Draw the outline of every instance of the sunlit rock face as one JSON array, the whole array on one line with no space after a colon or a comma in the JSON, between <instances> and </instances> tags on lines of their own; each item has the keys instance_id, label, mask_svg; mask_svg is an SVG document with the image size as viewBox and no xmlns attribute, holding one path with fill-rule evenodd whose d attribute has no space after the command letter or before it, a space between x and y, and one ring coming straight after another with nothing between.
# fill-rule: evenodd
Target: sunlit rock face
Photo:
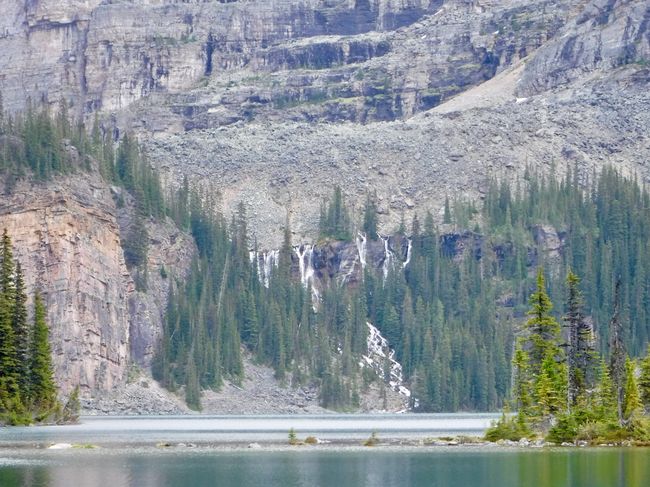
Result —
<instances>
[{"instance_id":1,"label":"sunlit rock face","mask_svg":"<svg viewBox=\"0 0 650 487\"><path fill-rule=\"evenodd\" d=\"M56 178L48 183L19 183L10 194L0 198L0 229L7 229L13 243L15 257L21 262L31 303L33 290L41 290L46 305L56 379L64 396L78 384L85 395L111 390L126 383L128 366L133 363L145 367L149 365L162 330L162 320L167 300L169 283L177 277L185 277L195 250L192 239L167 221L147 223L150 238L148 248L148 279L146 292L136 290L132 276L125 263L122 242L128 227L128 205L119 209L116 203L118 189L107 185L100 177L85 173Z\"/></svg>"}]
</instances>

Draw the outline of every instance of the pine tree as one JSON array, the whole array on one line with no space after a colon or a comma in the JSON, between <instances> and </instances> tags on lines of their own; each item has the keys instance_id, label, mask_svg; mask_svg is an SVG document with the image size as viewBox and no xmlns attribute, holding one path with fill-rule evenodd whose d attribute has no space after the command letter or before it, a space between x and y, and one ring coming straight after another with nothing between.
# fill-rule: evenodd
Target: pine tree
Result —
<instances>
[{"instance_id":1,"label":"pine tree","mask_svg":"<svg viewBox=\"0 0 650 487\"><path fill-rule=\"evenodd\" d=\"M12 322L15 341L17 367L16 371L20 393L23 403L28 403L30 386L29 379L30 345L31 332L27 316L27 309L26 305L27 299L22 271L20 263L16 261L15 280L15 299L13 309L13 317Z\"/></svg>"},{"instance_id":2,"label":"pine tree","mask_svg":"<svg viewBox=\"0 0 650 487\"><path fill-rule=\"evenodd\" d=\"M529 375L529 359L527 353L518 346L515 351L513 359L513 365L514 373L512 389L516 408L522 418L528 416L530 412L532 404L531 389L531 379Z\"/></svg>"},{"instance_id":3,"label":"pine tree","mask_svg":"<svg viewBox=\"0 0 650 487\"><path fill-rule=\"evenodd\" d=\"M193 353L190 353L186 367L185 392L185 400L188 407L197 410L201 410L200 392L200 388L197 369Z\"/></svg>"},{"instance_id":4,"label":"pine tree","mask_svg":"<svg viewBox=\"0 0 650 487\"><path fill-rule=\"evenodd\" d=\"M617 417L620 425L623 426L624 418L625 367L626 353L622 335L621 302L621 280L618 279L615 286L614 303L614 312L610 322L610 348L611 352L610 363L610 368L612 380L614 387L617 404Z\"/></svg>"},{"instance_id":5,"label":"pine tree","mask_svg":"<svg viewBox=\"0 0 650 487\"><path fill-rule=\"evenodd\" d=\"M551 314L553 307L552 303L546 291L543 269L540 267L537 273L536 286L536 290L530 297L529 301L531 308L528 314L530 317L526 323L525 327L529 334L526 340L530 348L529 354L531 367L531 372L534 376L538 376L541 371L542 363L546 357L552 357L557 360L559 358L560 350L558 344L559 339L560 327L556 320Z\"/></svg>"},{"instance_id":6,"label":"pine tree","mask_svg":"<svg viewBox=\"0 0 650 487\"><path fill-rule=\"evenodd\" d=\"M599 370L599 380L596 392L596 406L599 418L604 419L611 419L616 417L616 412L617 404L615 392L608 367L604 360L602 360Z\"/></svg>"},{"instance_id":7,"label":"pine tree","mask_svg":"<svg viewBox=\"0 0 650 487\"><path fill-rule=\"evenodd\" d=\"M639 380L640 398L646 410L646 411L650 410L650 344L648 344L648 348L646 356L643 359L641 363L641 374Z\"/></svg>"},{"instance_id":8,"label":"pine tree","mask_svg":"<svg viewBox=\"0 0 650 487\"><path fill-rule=\"evenodd\" d=\"M592 360L594 355L593 344L593 336L591 328L587 322L583 310L584 302L582 294L579 288L580 278L570 270L567 276L568 297L567 302L567 312L565 318L569 331L569 339L567 357L569 376L568 389L569 403L572 407L585 392L592 372Z\"/></svg>"},{"instance_id":9,"label":"pine tree","mask_svg":"<svg viewBox=\"0 0 650 487\"><path fill-rule=\"evenodd\" d=\"M365 208L364 206L363 224L362 228L365 235L372 240L377 240L378 236L377 232L378 230L378 220L376 202L376 194L372 196L369 193L366 198Z\"/></svg>"},{"instance_id":10,"label":"pine tree","mask_svg":"<svg viewBox=\"0 0 650 487\"><path fill-rule=\"evenodd\" d=\"M447 195L445 198L444 207L443 222L444 224L448 224L452 223L452 218L449 199Z\"/></svg>"},{"instance_id":11,"label":"pine tree","mask_svg":"<svg viewBox=\"0 0 650 487\"><path fill-rule=\"evenodd\" d=\"M625 366L625 386L624 391L623 414L624 419L628 421L635 415L642 411L642 404L639 395L639 390L635 374L634 362L628 357L626 357Z\"/></svg>"},{"instance_id":12,"label":"pine tree","mask_svg":"<svg viewBox=\"0 0 650 487\"><path fill-rule=\"evenodd\" d=\"M11 240L6 229L3 234L0 251L1 262L0 267L0 402L15 404L19 400L18 395L19 391L18 384L18 370L16 340L13 323L15 302L14 264ZM12 407L5 404L4 409L9 409ZM0 403L0 408L4 407Z\"/></svg>"},{"instance_id":13,"label":"pine tree","mask_svg":"<svg viewBox=\"0 0 650 487\"><path fill-rule=\"evenodd\" d=\"M36 292L34 298L34 318L30 354L30 396L33 404L38 412L46 413L56 405L56 389L53 376L53 371L51 353L49 341L49 330L46 321L46 309L39 292Z\"/></svg>"}]
</instances>

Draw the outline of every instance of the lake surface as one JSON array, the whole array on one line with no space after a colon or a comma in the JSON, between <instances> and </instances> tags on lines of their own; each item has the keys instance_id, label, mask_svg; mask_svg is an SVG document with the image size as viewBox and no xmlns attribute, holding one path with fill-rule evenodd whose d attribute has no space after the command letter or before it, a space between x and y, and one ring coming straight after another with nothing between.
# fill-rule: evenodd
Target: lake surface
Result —
<instances>
[{"instance_id":1,"label":"lake surface","mask_svg":"<svg viewBox=\"0 0 650 487\"><path fill-rule=\"evenodd\" d=\"M313 435L325 439L344 440L365 439L374 431L381 435L393 437L418 438L462 435L479 436L499 414L457 414L437 414L409 415L401 414L369 415L343 414L321 415L235 416L104 417L82 417L80 425L23 427L0 429L0 448L17 442L40 443L144 444L154 444L160 441L206 443L277 441L286 440L289 429L293 428L301 436Z\"/></svg>"},{"instance_id":2,"label":"lake surface","mask_svg":"<svg viewBox=\"0 0 650 487\"><path fill-rule=\"evenodd\" d=\"M414 447L382 446L367 448L358 446L335 448L330 445L303 446L279 449L270 445L279 439L286 440L288 428L294 427L300 437L311 434L353 445L374 430L383 438L440 436L435 431L444 431L444 435L475 433L478 422L489 421L492 416L478 415L375 416L335 415L320 417L311 416L150 418L85 418L82 425L61 427L0 428L0 487L141 487L262 486L267 487L346 486L562 487L650 487L650 448L582 448L532 449L485 447ZM104 448L55 450L35 447L46 443L63 442L101 444ZM195 440L197 447L156 448L155 444L162 439L174 442ZM233 448L242 441L242 434L248 440L261 442L262 449Z\"/></svg>"}]
</instances>

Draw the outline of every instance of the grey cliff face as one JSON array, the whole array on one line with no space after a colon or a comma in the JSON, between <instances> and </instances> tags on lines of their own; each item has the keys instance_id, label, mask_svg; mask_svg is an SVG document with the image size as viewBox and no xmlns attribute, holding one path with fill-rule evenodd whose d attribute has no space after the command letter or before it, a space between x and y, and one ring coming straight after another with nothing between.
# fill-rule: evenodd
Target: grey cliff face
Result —
<instances>
[{"instance_id":1,"label":"grey cliff face","mask_svg":"<svg viewBox=\"0 0 650 487\"><path fill-rule=\"evenodd\" d=\"M0 199L0 228L6 228L12 238L16 256L22 264L28 290L42 289L47 308L56 378L65 396L78 384L85 395L111 390L125 384L129 364L149 365L160 335L170 281L186 276L195 249L193 241L169 222L149 222L148 283L147 292L137 291L132 277L125 264L121 241L125 233L123 214L126 210L117 208L115 191L97 176L82 173L58 178L51 182L36 184L19 183L9 196ZM160 273L161 268L165 269L166 278Z\"/></svg>"},{"instance_id":2,"label":"grey cliff face","mask_svg":"<svg viewBox=\"0 0 650 487\"><path fill-rule=\"evenodd\" d=\"M0 209L0 224L9 231L15 248L15 255L23 265L27 289L42 289L47 308L56 377L65 394L78 384L85 390L107 390L123 383L129 359L129 317L126 303L133 290L133 282L125 266L115 214L115 208L109 188L96 178L71 177L64 181L58 180L46 185L20 184L9 198L4 197Z\"/></svg>"},{"instance_id":3,"label":"grey cliff face","mask_svg":"<svg viewBox=\"0 0 650 487\"><path fill-rule=\"evenodd\" d=\"M333 2L298 0L260 0L252 2L133 2L29 0L22 3L5 0L2 5L3 16L0 63L5 69L1 87L10 110L24 108L26 101L56 103L62 100L72 102L79 112L89 112L99 109L110 111L126 107L134 101L158 91L175 92L186 90L202 77L248 64L255 50L283 40L319 35L352 35L375 30L392 30L411 23L435 9L440 3L420 0L338 1Z\"/></svg>"}]
</instances>

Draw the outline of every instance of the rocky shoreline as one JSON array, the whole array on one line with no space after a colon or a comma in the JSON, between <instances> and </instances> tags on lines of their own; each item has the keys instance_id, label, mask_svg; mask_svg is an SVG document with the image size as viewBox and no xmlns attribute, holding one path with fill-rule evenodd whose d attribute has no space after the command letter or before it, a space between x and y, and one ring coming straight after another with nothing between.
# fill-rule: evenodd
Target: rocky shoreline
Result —
<instances>
[{"instance_id":1,"label":"rocky shoreline","mask_svg":"<svg viewBox=\"0 0 650 487\"><path fill-rule=\"evenodd\" d=\"M477 438L460 437L424 438L381 438L371 445L367 444L367 440L351 439L325 439L312 437L314 442L308 443L300 439L297 444L290 444L286 441L264 440L250 442L236 441L159 442L155 443L146 442L124 444L118 443L47 443L3 442L0 446L0 451L15 449L57 450L117 452L126 450L145 453L158 452L186 452L207 453L217 451L263 451L280 452L284 451L299 452L332 451L372 451L411 450L415 451L430 450L436 451L491 450L557 450L571 448L590 449L639 447L648 448L647 444L637 444L628 441L620 443L590 444L585 441L558 444L537 440L506 441L490 442Z\"/></svg>"}]
</instances>

